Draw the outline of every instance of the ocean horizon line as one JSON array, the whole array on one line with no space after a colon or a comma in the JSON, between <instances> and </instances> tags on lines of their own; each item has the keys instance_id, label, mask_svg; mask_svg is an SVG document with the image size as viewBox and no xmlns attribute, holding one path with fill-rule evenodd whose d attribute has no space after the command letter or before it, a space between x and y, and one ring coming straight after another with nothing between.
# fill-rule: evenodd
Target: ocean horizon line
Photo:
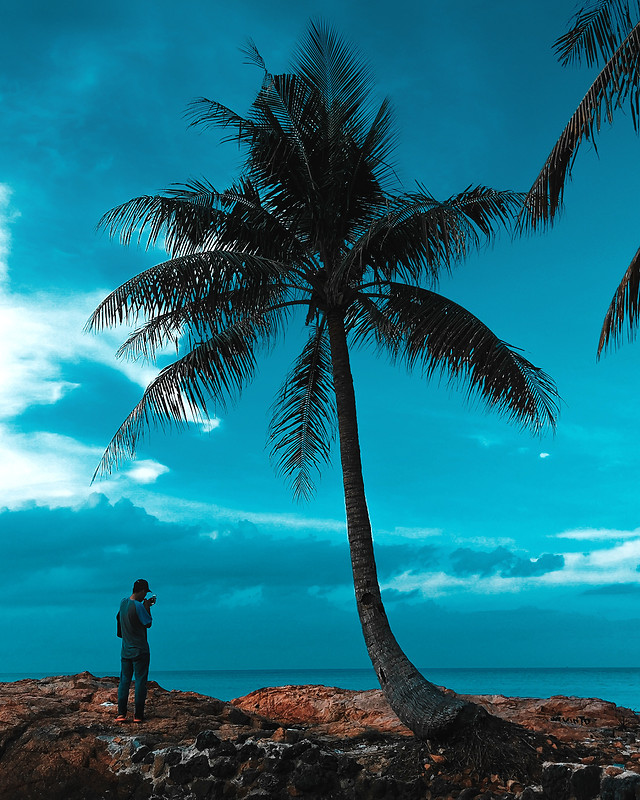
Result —
<instances>
[{"instance_id":1,"label":"ocean horizon line","mask_svg":"<svg viewBox=\"0 0 640 800\"><path fill-rule=\"evenodd\" d=\"M417 666L420 672L436 671L459 672L478 672L487 671L491 672L552 671L625 671L631 670L640 671L640 665L619 666L600 665L576 666L567 665L549 666L525 666ZM262 667L222 668L169 668L152 666L152 671L160 673L174 673L178 674L199 673L280 673L288 672L297 673L364 672L375 674L373 667ZM115 674L119 671L119 665L115 664L108 668L62 668L49 670L31 669L19 669L0 671L0 676L13 675L34 675L50 677L79 674L83 672L89 672L97 676Z\"/></svg>"},{"instance_id":2,"label":"ocean horizon line","mask_svg":"<svg viewBox=\"0 0 640 800\"><path fill-rule=\"evenodd\" d=\"M431 682L465 695L500 695L516 697L546 698L556 696L596 698L634 709L640 709L640 667L596 667L592 666L562 667L436 667L420 668L420 672ZM188 670L155 668L151 666L150 679L156 681L163 689L193 692L226 701L245 696L259 689L291 685L321 685L348 690L363 691L380 688L373 668L328 668L192 669ZM115 664L107 670L18 671L0 672L0 682L11 682L28 678L38 680L56 676L73 675L83 671L88 671L99 677L118 678L119 666Z\"/></svg>"}]
</instances>

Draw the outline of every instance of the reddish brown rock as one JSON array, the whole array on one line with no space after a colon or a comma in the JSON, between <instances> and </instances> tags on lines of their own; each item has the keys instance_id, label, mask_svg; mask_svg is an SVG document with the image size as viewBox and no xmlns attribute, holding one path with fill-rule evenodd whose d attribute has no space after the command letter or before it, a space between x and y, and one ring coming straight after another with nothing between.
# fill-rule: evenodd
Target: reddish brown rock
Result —
<instances>
[{"instance_id":1,"label":"reddish brown rock","mask_svg":"<svg viewBox=\"0 0 640 800\"><path fill-rule=\"evenodd\" d=\"M315 685L311 686L289 686L260 689L240 698L231 701L235 706L279 722L284 726L299 725L312 728L317 733L340 737L354 737L373 729L377 731L391 734L412 737L412 732L395 716L380 690L356 691Z\"/></svg>"},{"instance_id":2,"label":"reddish brown rock","mask_svg":"<svg viewBox=\"0 0 640 800\"><path fill-rule=\"evenodd\" d=\"M479 776L454 766L416 740L391 711L379 691L358 692L314 686L264 689L228 703L193 693L169 692L151 682L147 706L149 720L142 726L115 723L117 680L86 674L0 684L0 800L127 800L154 797L286 797L303 796L307 800L329 796L366 798L388 796L396 798L443 797L477 789L487 797L521 790L513 775ZM549 777L577 781L591 770L599 776L601 766L607 766L606 779L632 784L633 772L640 773L640 719L631 711L600 700L556 697L547 700L485 696L468 698L485 706L490 712L572 745L575 764L547 770Z\"/></svg>"},{"instance_id":3,"label":"reddish brown rock","mask_svg":"<svg viewBox=\"0 0 640 800\"><path fill-rule=\"evenodd\" d=\"M141 725L115 723L118 681L114 678L97 678L87 672L76 675L0 684L0 800L52 800L70 797L95 800L124 781L117 771L129 769L135 741L145 740L158 747L187 740L193 742L200 731L214 728L222 739L233 739L242 733L261 730L265 724L274 727L272 723L241 711L229 704L193 693L169 692L150 681L147 705L148 721ZM136 784L135 776L127 779Z\"/></svg>"},{"instance_id":4,"label":"reddish brown rock","mask_svg":"<svg viewBox=\"0 0 640 800\"><path fill-rule=\"evenodd\" d=\"M319 733L342 737L354 737L372 729L396 735L413 736L390 708L380 690L353 691L321 686L287 686L259 690L230 702L240 708L276 720L282 725L303 725ZM459 695L465 699L483 706L492 714L536 731L549 734L566 743L582 743L590 739L608 748L625 749L625 740L640 730L640 718L631 710L600 699L556 696L549 699L517 698L498 695Z\"/></svg>"}]
</instances>

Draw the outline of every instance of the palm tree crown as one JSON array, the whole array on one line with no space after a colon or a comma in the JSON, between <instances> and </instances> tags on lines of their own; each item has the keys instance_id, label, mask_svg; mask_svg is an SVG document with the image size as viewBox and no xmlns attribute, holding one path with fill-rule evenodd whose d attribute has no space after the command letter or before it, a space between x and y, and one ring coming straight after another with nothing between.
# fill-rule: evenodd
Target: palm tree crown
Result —
<instances>
[{"instance_id":1,"label":"palm tree crown","mask_svg":"<svg viewBox=\"0 0 640 800\"><path fill-rule=\"evenodd\" d=\"M386 696L400 717L417 733L430 736L461 718L465 704L447 697L422 677L394 641L380 597L362 472L350 356L352 346L372 344L427 377L440 373L464 381L468 391L519 423L538 429L555 424L556 394L551 380L467 311L434 291L437 277L511 221L522 199L516 194L471 186L443 202L436 201L420 184L411 193L396 186L390 158L395 138L389 101L373 102L371 73L356 52L322 22L311 23L288 74L271 75L252 42L244 49L249 61L263 70L262 84L247 116L240 116L219 103L202 98L191 104L192 125L217 127L244 149L245 171L235 185L221 192L205 181L176 186L159 196L135 198L105 215L101 224L128 245L134 235L152 245L163 237L170 259L127 281L104 300L90 319L90 329L125 322L137 325L120 350L122 356L153 358L159 349L173 342L179 356L152 381L109 445L99 468L108 471L124 456L131 456L149 424L181 424L207 413L208 403L225 406L254 375L259 348L273 346L298 309L307 338L277 397L269 429L271 451L278 469L291 481L295 495L304 498L312 494L314 474L328 458L334 431L338 431L349 541L357 603L367 647Z\"/></svg>"},{"instance_id":2,"label":"palm tree crown","mask_svg":"<svg viewBox=\"0 0 640 800\"><path fill-rule=\"evenodd\" d=\"M151 420L165 426L207 413L207 399L224 406L254 374L258 346L273 344L297 305L304 311L309 337L275 404L269 435L279 469L292 478L296 494L306 496L312 488L310 469L327 459L335 419L326 318L330 310L339 311L352 344L374 343L408 366L429 374L440 372L467 379L469 389L517 421L537 427L553 424L555 409L550 381L461 307L431 291L439 275L506 224L519 203L519 195L476 186L439 203L420 185L412 192L392 191L393 120L388 100L373 106L370 71L326 25L313 23L302 42L291 74L271 75L252 42L244 52L264 73L263 84L246 118L204 97L191 104L192 124L226 129L246 150L245 172L235 186L219 192L206 181L193 181L158 196L136 198L108 212L100 223L125 244L146 234L148 247L163 237L170 259L127 281L104 300L88 322L91 329L146 318L121 347L119 356L150 359L168 343L181 344L181 356L151 383L108 447L99 469L108 471L123 456L130 456Z\"/></svg>"},{"instance_id":3,"label":"palm tree crown","mask_svg":"<svg viewBox=\"0 0 640 800\"><path fill-rule=\"evenodd\" d=\"M562 65L583 61L590 67L597 66L600 71L570 119L548 157L526 198L521 222L534 228L551 224L561 209L565 184L569 177L581 143L588 139L597 150L596 136L604 121L611 123L616 109L628 109L635 129L640 129L640 0L591 0L577 10L571 22L569 31L556 41L555 50ZM619 342L626 324L631 337L640 312L640 248L634 257L614 295L604 320L598 347L598 355L611 343Z\"/></svg>"}]
</instances>

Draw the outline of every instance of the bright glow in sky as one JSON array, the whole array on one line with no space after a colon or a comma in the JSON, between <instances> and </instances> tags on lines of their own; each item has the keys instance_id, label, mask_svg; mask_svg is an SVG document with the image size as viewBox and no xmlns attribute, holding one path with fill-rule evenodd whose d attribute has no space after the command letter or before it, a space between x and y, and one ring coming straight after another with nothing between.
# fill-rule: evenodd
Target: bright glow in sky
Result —
<instances>
[{"instance_id":1,"label":"bright glow in sky","mask_svg":"<svg viewBox=\"0 0 640 800\"><path fill-rule=\"evenodd\" d=\"M298 507L273 471L265 449L267 410L295 352L303 320L292 323L291 341L263 361L260 373L235 408L173 435L151 431L134 461L108 479L89 484L100 455L155 370L113 357L124 331L87 336L82 326L100 299L123 280L164 257L162 253L123 248L94 231L101 214L118 203L200 175L222 188L237 175L239 152L210 133L188 130L182 113L190 100L204 94L244 113L262 77L237 49L253 37L272 71L282 71L309 18L319 12L371 60L381 94L392 97L398 120L397 174L409 190L416 179L442 199L474 184L526 191L592 77L588 69L563 69L555 62L550 45L566 28L574 0L547 0L526 4L503 0L397 1L392 10L383 2L237 2L223 6L202 0L52 4L35 1L15 7L0 29L5 68L0 73L3 121L0 131L0 586L0 670L118 670L114 612L136 577L146 577L159 597L151 640L156 669L211 668L361 667L368 663L352 596L339 472L328 468L313 503ZM505 237L458 268L439 287L555 378L564 402L557 434L538 439L479 409L466 406L461 391L424 383L366 352L353 357L365 474L381 578L392 626L407 652L419 666L625 666L639 662L640 640L626 637L640 622L640 503L639 344L628 344L596 363L598 331L613 291L640 242L637 223L640 143L623 115L599 139L598 157L584 145L566 195L566 211L551 233L512 241Z\"/></svg>"}]
</instances>

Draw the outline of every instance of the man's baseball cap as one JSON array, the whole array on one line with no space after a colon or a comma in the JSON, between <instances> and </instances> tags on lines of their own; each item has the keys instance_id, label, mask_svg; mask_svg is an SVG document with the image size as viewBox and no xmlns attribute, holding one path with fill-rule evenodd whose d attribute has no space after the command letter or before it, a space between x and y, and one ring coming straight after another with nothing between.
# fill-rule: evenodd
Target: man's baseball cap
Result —
<instances>
[{"instance_id":1,"label":"man's baseball cap","mask_svg":"<svg viewBox=\"0 0 640 800\"><path fill-rule=\"evenodd\" d=\"M151 591L147 580L143 579L138 579L134 582L133 589L133 593L137 593L141 591L149 592Z\"/></svg>"}]
</instances>

